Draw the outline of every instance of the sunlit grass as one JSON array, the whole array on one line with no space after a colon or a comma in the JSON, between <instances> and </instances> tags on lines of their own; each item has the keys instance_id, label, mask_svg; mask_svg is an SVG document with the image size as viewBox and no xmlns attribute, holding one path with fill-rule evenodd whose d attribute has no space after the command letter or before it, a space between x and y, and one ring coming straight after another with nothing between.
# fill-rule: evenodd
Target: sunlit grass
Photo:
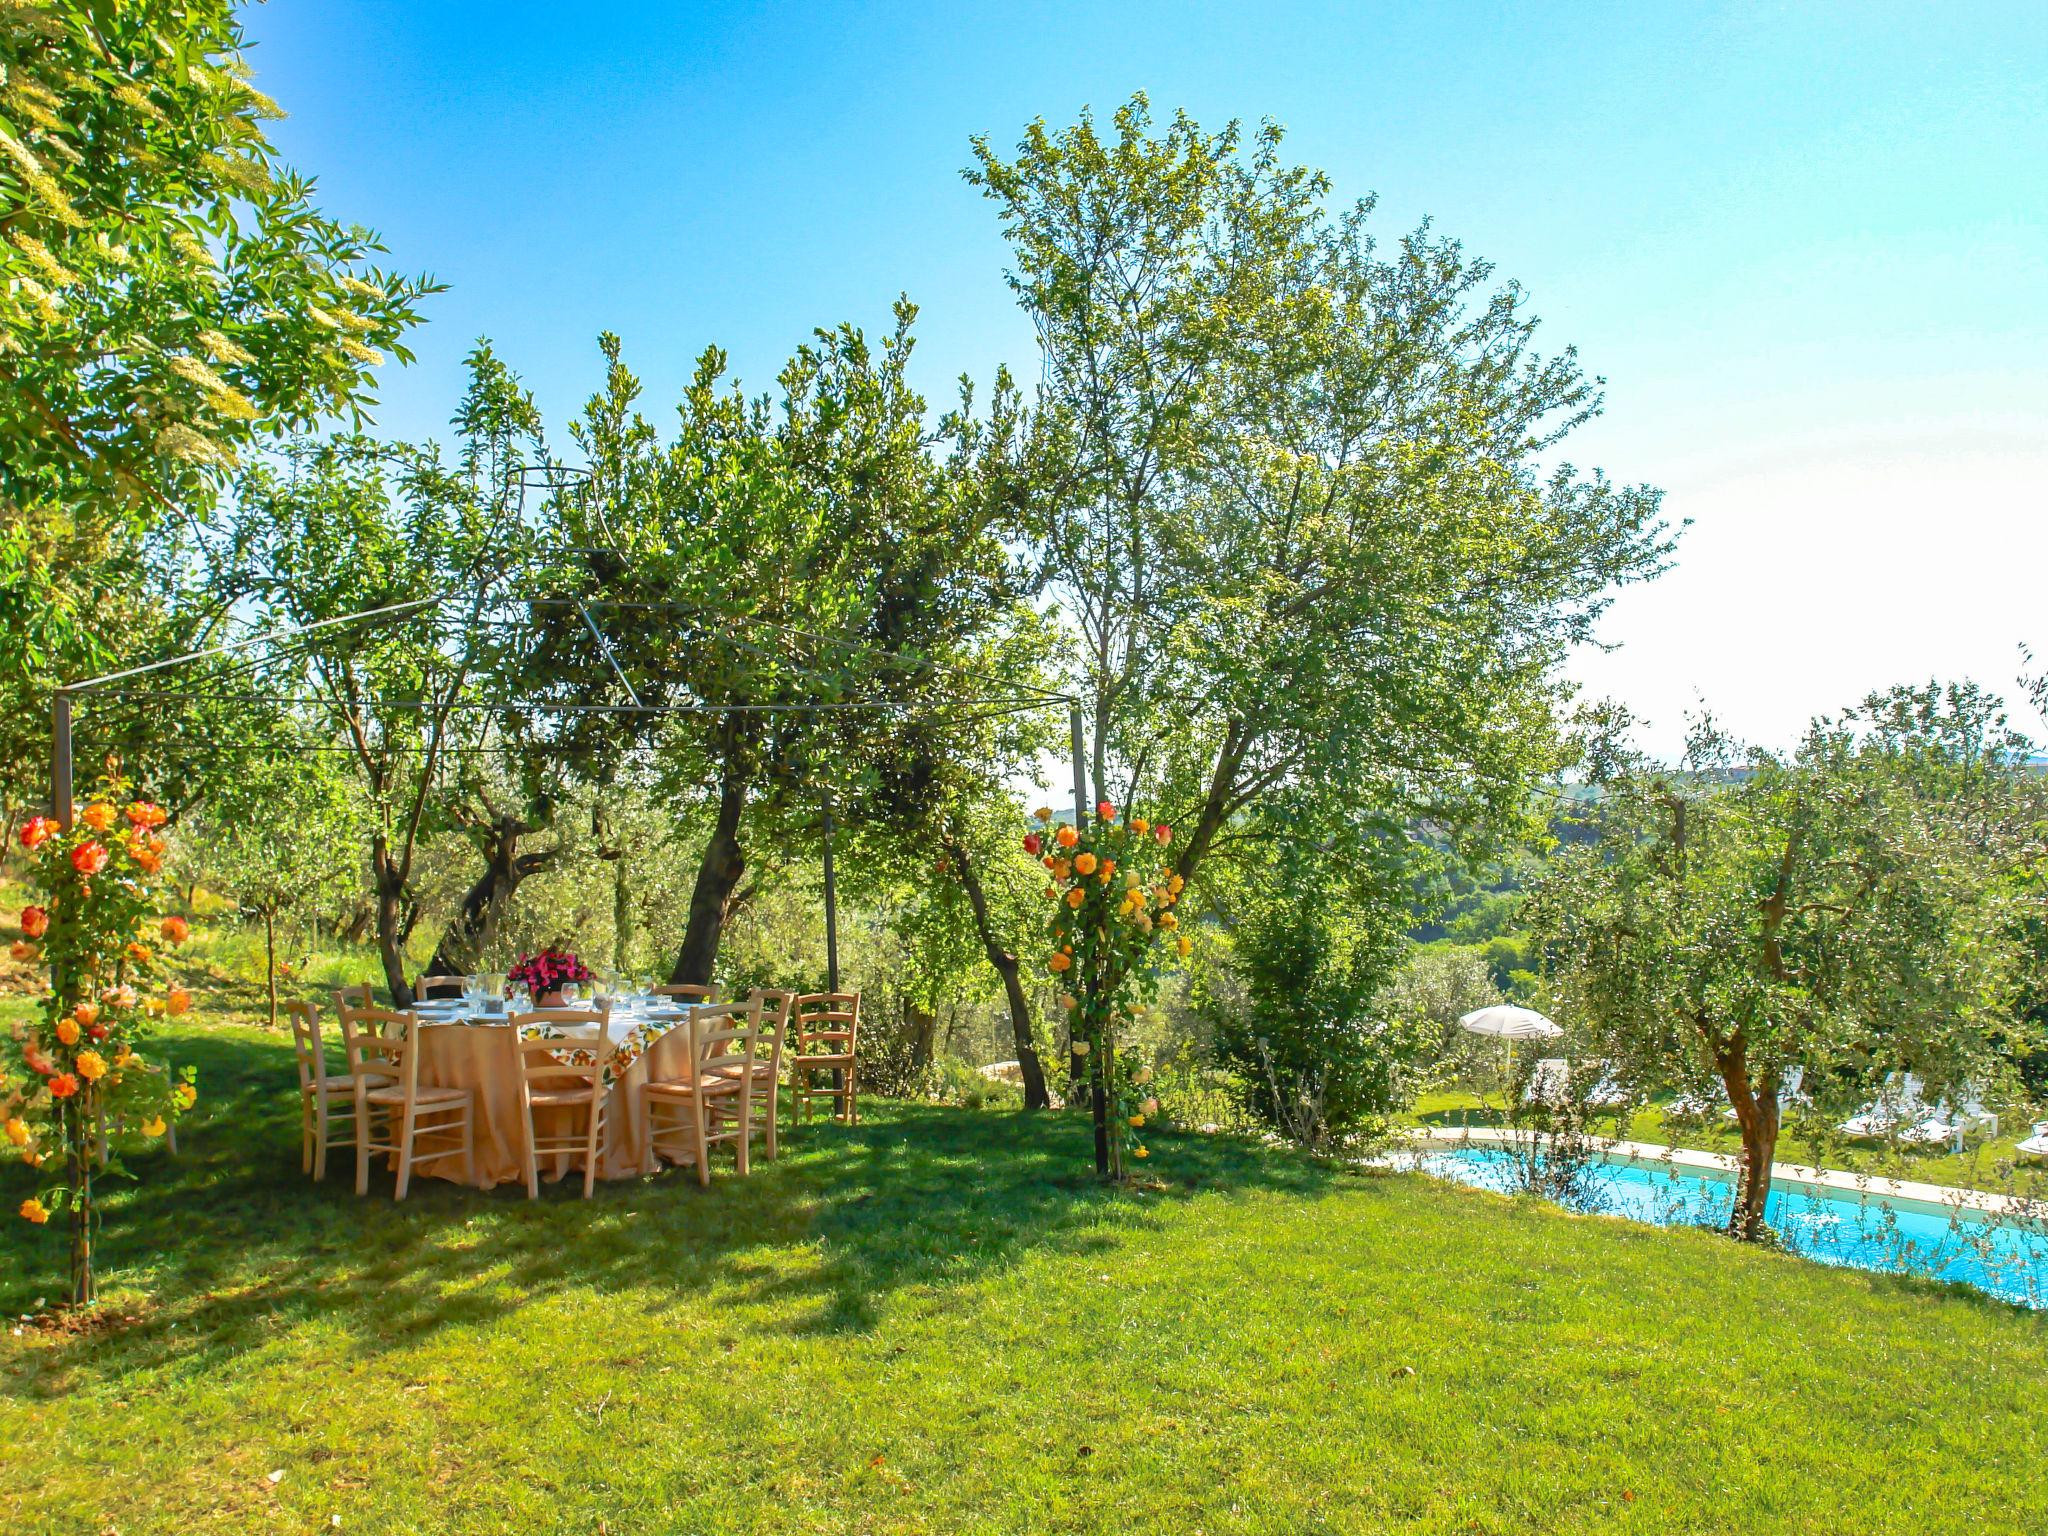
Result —
<instances>
[{"instance_id":1,"label":"sunlit grass","mask_svg":"<svg viewBox=\"0 0 2048 1536\"><path fill-rule=\"evenodd\" d=\"M876 1103L866 1125L806 1129L781 1162L700 1193L686 1176L603 1186L588 1204L558 1186L540 1204L430 1181L402 1207L298 1175L287 1044L263 1030L193 1028L171 1041L208 1093L178 1160L147 1154L110 1201L102 1250L115 1325L98 1337L0 1336L0 1529L37 1533L341 1531L718 1532L1887 1531L2040 1529L2048 1324L1974 1294L1739 1249L1712 1235L1580 1218L1407 1175L1348 1173L1212 1137L1154 1138L1156 1188L1109 1194L1093 1186L1076 1120ZM0 1227L0 1306L16 1315L53 1290L61 1253L50 1234ZM7 1169L0 1199L18 1201L26 1171Z\"/></svg>"}]
</instances>

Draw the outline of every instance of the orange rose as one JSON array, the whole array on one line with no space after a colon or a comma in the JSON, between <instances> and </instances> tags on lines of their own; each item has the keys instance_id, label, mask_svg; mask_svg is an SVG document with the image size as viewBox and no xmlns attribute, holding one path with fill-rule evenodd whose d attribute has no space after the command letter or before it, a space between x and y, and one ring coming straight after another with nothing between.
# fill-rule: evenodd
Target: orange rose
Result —
<instances>
[{"instance_id":1,"label":"orange rose","mask_svg":"<svg viewBox=\"0 0 2048 1536\"><path fill-rule=\"evenodd\" d=\"M76 1020L68 1016L59 1020L55 1027L55 1034L62 1045L71 1046L77 1043L81 1034L80 1026Z\"/></svg>"},{"instance_id":2,"label":"orange rose","mask_svg":"<svg viewBox=\"0 0 2048 1536\"><path fill-rule=\"evenodd\" d=\"M1047 960L1048 968L1056 974L1063 973L1072 967L1072 957L1064 952L1056 952Z\"/></svg>"},{"instance_id":3,"label":"orange rose","mask_svg":"<svg viewBox=\"0 0 2048 1536\"><path fill-rule=\"evenodd\" d=\"M94 832L103 833L111 829L116 820L116 812L112 806L103 802L93 802L86 807L80 816L80 820Z\"/></svg>"},{"instance_id":4,"label":"orange rose","mask_svg":"<svg viewBox=\"0 0 2048 1536\"><path fill-rule=\"evenodd\" d=\"M75 1095L78 1089L78 1079L69 1073L55 1075L49 1079L48 1087L53 1098L64 1099Z\"/></svg>"},{"instance_id":5,"label":"orange rose","mask_svg":"<svg viewBox=\"0 0 2048 1536\"><path fill-rule=\"evenodd\" d=\"M30 939L39 938L48 930L49 918L46 908L32 904L22 910L19 921L20 928L24 935Z\"/></svg>"},{"instance_id":6,"label":"orange rose","mask_svg":"<svg viewBox=\"0 0 2048 1536\"><path fill-rule=\"evenodd\" d=\"M184 988L173 988L167 994L165 1000L165 1012L172 1017L179 1016L189 1011L192 1005L191 994Z\"/></svg>"},{"instance_id":7,"label":"orange rose","mask_svg":"<svg viewBox=\"0 0 2048 1536\"><path fill-rule=\"evenodd\" d=\"M24 848L32 851L38 848L59 830L58 824L49 817L39 815L29 818L20 832L20 840Z\"/></svg>"},{"instance_id":8,"label":"orange rose","mask_svg":"<svg viewBox=\"0 0 2048 1536\"><path fill-rule=\"evenodd\" d=\"M1060 899L1060 893L1057 887L1053 885L1048 885L1043 892L1044 898L1049 901L1056 901Z\"/></svg>"},{"instance_id":9,"label":"orange rose","mask_svg":"<svg viewBox=\"0 0 2048 1536\"><path fill-rule=\"evenodd\" d=\"M1149 829L1150 823L1144 818L1140 817L1133 817L1129 822L1130 830L1137 835L1144 835Z\"/></svg>"},{"instance_id":10,"label":"orange rose","mask_svg":"<svg viewBox=\"0 0 2048 1536\"><path fill-rule=\"evenodd\" d=\"M1072 825L1062 825L1055 834L1055 841L1063 848L1072 848L1078 841L1078 833Z\"/></svg>"},{"instance_id":11,"label":"orange rose","mask_svg":"<svg viewBox=\"0 0 2048 1536\"><path fill-rule=\"evenodd\" d=\"M156 874L162 867L162 855L150 846L138 846L131 842L130 847L131 856L138 867L146 874Z\"/></svg>"},{"instance_id":12,"label":"orange rose","mask_svg":"<svg viewBox=\"0 0 2048 1536\"><path fill-rule=\"evenodd\" d=\"M126 809L126 816L132 825L142 828L152 828L163 825L168 819L167 814L161 807L151 802L138 802L130 802Z\"/></svg>"},{"instance_id":13,"label":"orange rose","mask_svg":"<svg viewBox=\"0 0 2048 1536\"><path fill-rule=\"evenodd\" d=\"M1091 852L1083 852L1073 860L1076 873L1084 877L1094 873L1098 866L1097 856Z\"/></svg>"},{"instance_id":14,"label":"orange rose","mask_svg":"<svg viewBox=\"0 0 2048 1536\"><path fill-rule=\"evenodd\" d=\"M97 842L88 840L74 847L69 859L79 874L90 877L99 873L106 867L109 857L107 849Z\"/></svg>"},{"instance_id":15,"label":"orange rose","mask_svg":"<svg viewBox=\"0 0 2048 1536\"><path fill-rule=\"evenodd\" d=\"M105 1075L108 1069L105 1059L96 1051L88 1050L79 1053L76 1059L77 1074L88 1082L97 1081Z\"/></svg>"},{"instance_id":16,"label":"orange rose","mask_svg":"<svg viewBox=\"0 0 2048 1536\"><path fill-rule=\"evenodd\" d=\"M49 1218L49 1212L39 1199L31 1197L22 1202L19 1208L19 1213L22 1218L36 1225L45 1224Z\"/></svg>"},{"instance_id":17,"label":"orange rose","mask_svg":"<svg viewBox=\"0 0 2048 1536\"><path fill-rule=\"evenodd\" d=\"M25 963L35 961L39 952L36 945L25 940L17 940L10 947L9 953L14 960Z\"/></svg>"},{"instance_id":18,"label":"orange rose","mask_svg":"<svg viewBox=\"0 0 2048 1536\"><path fill-rule=\"evenodd\" d=\"M124 952L129 961L138 965L147 965L153 958L153 953L147 946L137 942L131 942L125 948Z\"/></svg>"},{"instance_id":19,"label":"orange rose","mask_svg":"<svg viewBox=\"0 0 2048 1536\"><path fill-rule=\"evenodd\" d=\"M1096 810L1099 818L1104 822L1114 821L1116 808L1111 802L1104 800L1097 804Z\"/></svg>"},{"instance_id":20,"label":"orange rose","mask_svg":"<svg viewBox=\"0 0 2048 1536\"><path fill-rule=\"evenodd\" d=\"M1066 898L1067 903L1070 907L1077 908L1082 905L1085 899L1085 893L1077 887L1068 892Z\"/></svg>"},{"instance_id":21,"label":"orange rose","mask_svg":"<svg viewBox=\"0 0 2048 1536\"><path fill-rule=\"evenodd\" d=\"M18 1117L10 1117L5 1123L5 1133L8 1139L15 1147L26 1146L32 1136L27 1124Z\"/></svg>"},{"instance_id":22,"label":"orange rose","mask_svg":"<svg viewBox=\"0 0 2048 1536\"><path fill-rule=\"evenodd\" d=\"M100 1013L100 1005L90 1001L83 1001L76 1005L71 1016L79 1025L89 1027L99 1021Z\"/></svg>"},{"instance_id":23,"label":"orange rose","mask_svg":"<svg viewBox=\"0 0 2048 1536\"><path fill-rule=\"evenodd\" d=\"M167 943L175 945L185 942L190 937L190 928L187 920L180 916L173 915L163 919L160 929L161 938Z\"/></svg>"}]
</instances>

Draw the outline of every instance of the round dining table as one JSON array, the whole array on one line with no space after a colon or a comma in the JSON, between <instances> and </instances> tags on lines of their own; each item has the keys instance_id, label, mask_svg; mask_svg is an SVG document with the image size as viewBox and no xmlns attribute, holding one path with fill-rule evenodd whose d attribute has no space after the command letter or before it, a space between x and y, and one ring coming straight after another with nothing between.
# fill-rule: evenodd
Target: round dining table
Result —
<instances>
[{"instance_id":1,"label":"round dining table","mask_svg":"<svg viewBox=\"0 0 2048 1536\"><path fill-rule=\"evenodd\" d=\"M419 1082L424 1086L466 1088L474 1095L476 1184L481 1187L524 1181L521 1070L517 1038L502 1005L464 997L419 1002ZM599 1179L633 1178L643 1174L640 1088L649 1081L688 1080L693 1074L687 1021L692 1005L658 997L614 1001L608 1034L614 1050L606 1074L606 1123L599 1147ZM422 1138L415 1174L463 1182L462 1159L456 1137ZM561 1038L566 1053L590 1048L598 1031L595 1025L548 1021L525 1028L527 1037ZM540 1108L534 1111L539 1138L571 1133L582 1126L581 1110ZM581 1154L563 1153L542 1158L540 1175L553 1181L582 1168Z\"/></svg>"}]
</instances>

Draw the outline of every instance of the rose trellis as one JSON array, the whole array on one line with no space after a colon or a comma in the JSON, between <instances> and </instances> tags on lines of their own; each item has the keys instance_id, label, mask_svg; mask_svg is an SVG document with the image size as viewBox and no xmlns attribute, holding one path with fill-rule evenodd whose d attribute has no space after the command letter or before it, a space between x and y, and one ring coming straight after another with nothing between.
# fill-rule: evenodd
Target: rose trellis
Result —
<instances>
[{"instance_id":1,"label":"rose trellis","mask_svg":"<svg viewBox=\"0 0 2048 1536\"><path fill-rule=\"evenodd\" d=\"M190 994L164 979L157 950L189 937L183 917L159 915L160 875L167 849L162 808L146 800L126 799L129 786L111 774L94 801L77 810L69 827L39 815L23 826L21 842L31 855L35 900L22 911L15 958L45 963L49 984L35 1024L17 1024L0 1044L0 1101L7 1144L31 1167L62 1175L19 1206L19 1217L39 1226L62 1214L70 1231L70 1300L79 1305L93 1300L94 1169L103 1156L120 1173L111 1138L123 1130L153 1139L197 1099L189 1068L177 1082L164 1067L147 1063L135 1048L159 1019L188 1011Z\"/></svg>"},{"instance_id":2,"label":"rose trellis","mask_svg":"<svg viewBox=\"0 0 2048 1536\"><path fill-rule=\"evenodd\" d=\"M1123 1062L1117 1049L1119 1031L1157 990L1159 950L1168 943L1184 958L1191 947L1173 910L1183 890L1183 878L1173 871L1165 851L1173 838L1170 826L1127 813L1120 820L1115 806L1104 800L1078 825L1053 826L1049 808L1035 813L1041 826L1023 839L1026 850L1041 861L1051 878L1043 893L1053 909L1048 967L1063 985L1061 1004L1069 1013L1072 1048L1086 1066L1095 1125L1097 1171L1106 1178L1122 1177L1125 1156L1140 1160L1150 1155L1140 1133L1159 1110L1148 1089L1150 1070Z\"/></svg>"}]
</instances>

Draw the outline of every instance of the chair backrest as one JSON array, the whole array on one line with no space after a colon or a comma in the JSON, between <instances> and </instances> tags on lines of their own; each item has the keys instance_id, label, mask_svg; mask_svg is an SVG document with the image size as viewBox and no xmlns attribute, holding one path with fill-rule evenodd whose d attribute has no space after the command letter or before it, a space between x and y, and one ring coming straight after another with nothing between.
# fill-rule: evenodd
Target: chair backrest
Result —
<instances>
[{"instance_id":1,"label":"chair backrest","mask_svg":"<svg viewBox=\"0 0 2048 1536\"><path fill-rule=\"evenodd\" d=\"M298 1073L302 1093L325 1088L327 1081L326 1065L316 1004L301 1000L286 1000L281 1007L290 1021Z\"/></svg>"},{"instance_id":2,"label":"chair backrest","mask_svg":"<svg viewBox=\"0 0 2048 1536\"><path fill-rule=\"evenodd\" d=\"M812 1053L812 1046L824 1046L830 1048L814 1054L855 1054L860 1008L860 993L841 993L802 994L795 1003L798 1054Z\"/></svg>"},{"instance_id":3,"label":"chair backrest","mask_svg":"<svg viewBox=\"0 0 2048 1536\"><path fill-rule=\"evenodd\" d=\"M790 990L756 988L750 996L749 1002L758 1003L760 1010L759 1041L756 1057L764 1055L778 1072L785 1040L798 995Z\"/></svg>"},{"instance_id":4,"label":"chair backrest","mask_svg":"<svg viewBox=\"0 0 2048 1536\"><path fill-rule=\"evenodd\" d=\"M758 998L745 1002L706 1005L692 1010L688 1020L694 1077L699 1082L721 1069L736 1068L750 1073L755 1060L760 1027L761 1005Z\"/></svg>"},{"instance_id":5,"label":"chair backrest","mask_svg":"<svg viewBox=\"0 0 2048 1536\"><path fill-rule=\"evenodd\" d=\"M610 1035L610 1009L608 1004L594 1009L547 1009L511 1015L509 1022L523 1085L529 1090L537 1087L558 1091L580 1082L594 1093L601 1088L604 1074L616 1046ZM569 1039L525 1036L527 1026L595 1025L594 1037Z\"/></svg>"},{"instance_id":6,"label":"chair backrest","mask_svg":"<svg viewBox=\"0 0 2048 1536\"><path fill-rule=\"evenodd\" d=\"M370 1007L339 1010L350 1071L360 1087L369 1078L393 1078L410 1099L417 1090L419 1016L413 1012Z\"/></svg>"},{"instance_id":7,"label":"chair backrest","mask_svg":"<svg viewBox=\"0 0 2048 1536\"><path fill-rule=\"evenodd\" d=\"M451 995L459 998L467 996L471 978L458 975L422 976L413 986L412 994L415 1001L422 1001L437 995Z\"/></svg>"},{"instance_id":8,"label":"chair backrest","mask_svg":"<svg viewBox=\"0 0 2048 1536\"><path fill-rule=\"evenodd\" d=\"M345 1008L367 1008L375 1005L374 990L370 983L357 983L335 989L331 994L334 1005L338 1011Z\"/></svg>"},{"instance_id":9,"label":"chair backrest","mask_svg":"<svg viewBox=\"0 0 2048 1536\"><path fill-rule=\"evenodd\" d=\"M669 984L651 988L651 995L695 1003L718 1003L720 990L717 983L707 985L693 984Z\"/></svg>"},{"instance_id":10,"label":"chair backrest","mask_svg":"<svg viewBox=\"0 0 2048 1536\"><path fill-rule=\"evenodd\" d=\"M1785 1068L1780 1077L1779 1094L1781 1098L1794 1098L1800 1094L1803 1083L1803 1064L1794 1063Z\"/></svg>"}]
</instances>

